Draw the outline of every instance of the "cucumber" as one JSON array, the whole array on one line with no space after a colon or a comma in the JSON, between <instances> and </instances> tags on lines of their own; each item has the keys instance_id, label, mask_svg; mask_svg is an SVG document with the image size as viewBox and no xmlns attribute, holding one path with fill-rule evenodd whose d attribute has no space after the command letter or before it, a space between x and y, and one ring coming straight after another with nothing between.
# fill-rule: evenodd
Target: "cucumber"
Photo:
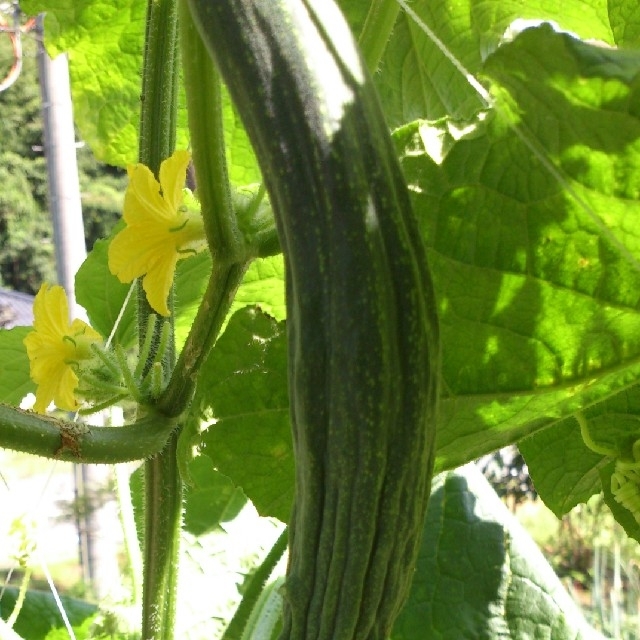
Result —
<instances>
[{"instance_id":1,"label":"cucumber","mask_svg":"<svg viewBox=\"0 0 640 640\"><path fill-rule=\"evenodd\" d=\"M188 0L195 24L218 66L254 146L274 210L279 238L285 256L290 408L296 463L295 501L290 524L290 552L284 594L284 639L386 639L409 590L428 497L433 465L440 354L436 305L426 257L408 193L374 88L339 8L331 0Z\"/></svg>"}]
</instances>

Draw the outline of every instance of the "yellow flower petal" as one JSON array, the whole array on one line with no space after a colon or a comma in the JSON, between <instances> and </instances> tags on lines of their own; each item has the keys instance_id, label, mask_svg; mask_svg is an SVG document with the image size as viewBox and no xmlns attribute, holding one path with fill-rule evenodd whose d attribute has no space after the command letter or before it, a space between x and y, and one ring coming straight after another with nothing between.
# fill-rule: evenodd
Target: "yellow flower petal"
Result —
<instances>
[{"instance_id":1,"label":"yellow flower petal","mask_svg":"<svg viewBox=\"0 0 640 640\"><path fill-rule=\"evenodd\" d=\"M24 342L30 362L30 377L37 384L35 410L44 413L52 401L59 409L72 410L79 408L74 394L78 384L78 378L74 369L80 361L92 357L91 344L102 340L101 335L79 318L69 322L67 297L62 287L43 285L34 299L34 330L25 337Z\"/></svg>"},{"instance_id":2,"label":"yellow flower petal","mask_svg":"<svg viewBox=\"0 0 640 640\"><path fill-rule=\"evenodd\" d=\"M167 304L169 294L178 257L178 253L171 253L162 255L161 259L155 264L155 268L149 270L143 279L143 286L150 306L158 313L166 317L170 315L170 311Z\"/></svg>"},{"instance_id":3,"label":"yellow flower petal","mask_svg":"<svg viewBox=\"0 0 640 640\"><path fill-rule=\"evenodd\" d=\"M108 255L110 271L119 278L121 282L126 283L147 273L151 265L157 262L157 256L166 253L171 253L175 251L173 240L166 230L166 226L161 227L152 219L144 233L137 227L129 226L116 235L109 247Z\"/></svg>"},{"instance_id":4,"label":"yellow flower petal","mask_svg":"<svg viewBox=\"0 0 640 640\"><path fill-rule=\"evenodd\" d=\"M36 401L34 405L34 410L39 413L45 413L52 401L58 409L69 411L76 411L80 406L74 394L78 384L78 377L70 367L62 367L57 372L57 376L46 379L39 384L36 391Z\"/></svg>"},{"instance_id":5,"label":"yellow flower petal","mask_svg":"<svg viewBox=\"0 0 640 640\"><path fill-rule=\"evenodd\" d=\"M59 286L48 287L44 283L35 298L33 310L34 316L34 328L40 333L44 335L56 336L63 333L69 322L69 315L67 299L63 288Z\"/></svg>"},{"instance_id":6,"label":"yellow flower petal","mask_svg":"<svg viewBox=\"0 0 640 640\"><path fill-rule=\"evenodd\" d=\"M161 164L159 183L146 166L139 164L128 168L130 182L125 195L124 216L127 226L111 241L108 252L109 269L123 283L131 282L136 278L143 277L143 286L150 304L155 311L166 316L170 314L167 301L174 275L177 261L190 255L203 247L204 231L202 218L182 209L183 190L190 154L186 151L177 151Z\"/></svg>"},{"instance_id":7,"label":"yellow flower petal","mask_svg":"<svg viewBox=\"0 0 640 640\"><path fill-rule=\"evenodd\" d=\"M172 156L161 163L160 172L160 183L164 199L174 211L178 210L182 203L183 197L182 193L185 185L186 173L190 158L189 152L183 150L179 150L174 152Z\"/></svg>"},{"instance_id":8,"label":"yellow flower petal","mask_svg":"<svg viewBox=\"0 0 640 640\"><path fill-rule=\"evenodd\" d=\"M171 222L175 216L175 209L162 197L160 185L149 168L141 164L128 167L129 184L125 194L123 214L124 219L129 225L144 224L150 217Z\"/></svg>"}]
</instances>

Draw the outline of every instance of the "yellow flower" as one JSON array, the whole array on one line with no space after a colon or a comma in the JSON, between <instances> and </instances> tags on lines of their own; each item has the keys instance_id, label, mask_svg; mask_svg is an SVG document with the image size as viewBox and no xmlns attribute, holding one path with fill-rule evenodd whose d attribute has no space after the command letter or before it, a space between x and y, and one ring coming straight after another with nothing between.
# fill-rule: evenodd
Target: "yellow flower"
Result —
<instances>
[{"instance_id":1,"label":"yellow flower","mask_svg":"<svg viewBox=\"0 0 640 640\"><path fill-rule=\"evenodd\" d=\"M37 385L35 411L44 413L52 400L58 408L70 411L78 409L79 404L74 394L78 384L78 376L76 372L81 362L92 358L91 344L102 342L102 337L92 328L81 320L77 319L70 323L66 293L62 287L43 284L36 296L33 304L34 320L34 330L25 337L24 342L30 362L30 376Z\"/></svg>"},{"instance_id":2,"label":"yellow flower","mask_svg":"<svg viewBox=\"0 0 640 640\"><path fill-rule=\"evenodd\" d=\"M166 316L170 314L167 304L167 300L178 260L192 255L204 247L204 233L202 217L187 210L183 203L183 188L190 155L187 151L177 151L170 157L161 163L159 183L149 168L142 164L128 166L128 173L130 182L125 195L123 216L127 226L115 236L109 247L109 269L123 283L130 282L143 275L143 285L149 304L159 314Z\"/></svg>"}]
</instances>

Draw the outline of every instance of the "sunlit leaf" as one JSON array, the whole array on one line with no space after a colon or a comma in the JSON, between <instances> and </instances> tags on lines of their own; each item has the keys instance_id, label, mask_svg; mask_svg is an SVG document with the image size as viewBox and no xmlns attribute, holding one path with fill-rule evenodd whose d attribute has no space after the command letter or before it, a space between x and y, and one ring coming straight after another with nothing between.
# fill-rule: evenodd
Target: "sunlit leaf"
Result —
<instances>
[{"instance_id":1,"label":"sunlit leaf","mask_svg":"<svg viewBox=\"0 0 640 640\"><path fill-rule=\"evenodd\" d=\"M425 122L400 130L395 138L403 150L403 167L429 249L429 259L438 297L443 345L443 395L437 464L438 469L453 467L525 436L623 388L640 373L640 319L638 295L640 288L640 230L632 222L640 213L640 93L634 74L640 58L635 54L591 46L543 27L526 31L511 44L502 46L487 62L484 71L504 86L497 111L476 126L476 131L453 144L443 159L433 152L431 130Z\"/></svg>"},{"instance_id":2,"label":"sunlit leaf","mask_svg":"<svg viewBox=\"0 0 640 640\"><path fill-rule=\"evenodd\" d=\"M202 453L210 457L215 467L234 481L252 501L261 515L274 516L285 522L289 518L293 493L293 461L289 419L286 365L286 344L283 325L254 308L244 308L234 314L210 355L202 371L197 392L196 402L213 420L202 436Z\"/></svg>"}]
</instances>

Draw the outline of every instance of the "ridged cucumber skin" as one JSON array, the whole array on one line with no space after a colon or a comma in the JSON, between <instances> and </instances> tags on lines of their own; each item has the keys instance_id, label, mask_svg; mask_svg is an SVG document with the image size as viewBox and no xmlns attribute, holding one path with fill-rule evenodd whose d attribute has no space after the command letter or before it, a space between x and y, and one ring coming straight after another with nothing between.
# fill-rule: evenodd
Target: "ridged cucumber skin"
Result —
<instances>
[{"instance_id":1,"label":"ridged cucumber skin","mask_svg":"<svg viewBox=\"0 0 640 640\"><path fill-rule=\"evenodd\" d=\"M439 368L439 343L436 307L426 256L407 191L375 91L339 10L331 0L188 0L195 21L222 74L254 146L271 199L286 265L289 361L289 389L296 464L295 502L290 525L290 555L286 583L283 640L318 640L387 639L410 585L432 477Z\"/></svg>"}]
</instances>

